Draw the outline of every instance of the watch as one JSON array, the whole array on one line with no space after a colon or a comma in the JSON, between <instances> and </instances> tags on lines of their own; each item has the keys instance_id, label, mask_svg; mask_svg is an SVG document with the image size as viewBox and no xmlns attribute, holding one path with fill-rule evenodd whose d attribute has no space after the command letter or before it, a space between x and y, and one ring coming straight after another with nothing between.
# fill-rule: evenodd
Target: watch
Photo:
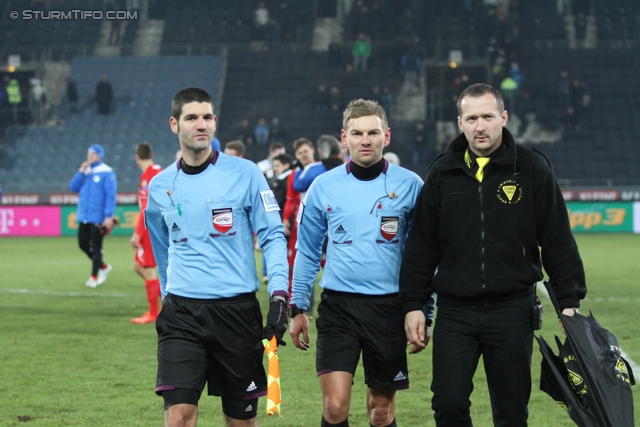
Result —
<instances>
[{"instance_id":1,"label":"watch","mask_svg":"<svg viewBox=\"0 0 640 427\"><path fill-rule=\"evenodd\" d=\"M300 314L306 314L307 310L298 308L299 307L291 306L290 306L288 310L288 314L290 318L292 318L297 315Z\"/></svg>"}]
</instances>

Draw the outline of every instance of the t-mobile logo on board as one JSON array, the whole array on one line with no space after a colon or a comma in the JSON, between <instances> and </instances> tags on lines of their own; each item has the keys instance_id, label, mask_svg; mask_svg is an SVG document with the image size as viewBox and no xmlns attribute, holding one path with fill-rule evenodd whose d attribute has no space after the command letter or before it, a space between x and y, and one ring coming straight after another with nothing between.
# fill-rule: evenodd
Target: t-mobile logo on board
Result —
<instances>
[{"instance_id":1,"label":"t-mobile logo on board","mask_svg":"<svg viewBox=\"0 0 640 427\"><path fill-rule=\"evenodd\" d=\"M10 232L9 227L14 225L14 213L13 209L0 209L0 234L7 234Z\"/></svg>"}]
</instances>

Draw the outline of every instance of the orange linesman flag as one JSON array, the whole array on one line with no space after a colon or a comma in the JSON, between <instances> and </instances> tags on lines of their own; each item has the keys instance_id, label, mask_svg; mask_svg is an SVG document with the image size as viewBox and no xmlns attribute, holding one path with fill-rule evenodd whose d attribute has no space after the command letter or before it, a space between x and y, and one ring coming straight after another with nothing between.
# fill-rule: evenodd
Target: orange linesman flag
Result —
<instances>
[{"instance_id":1,"label":"orange linesman flag","mask_svg":"<svg viewBox=\"0 0 640 427\"><path fill-rule=\"evenodd\" d=\"M270 341L263 339L263 344L268 357L268 372L267 405L266 412L268 416L273 416L275 413L280 414L281 402L280 377L280 372L279 361L277 353L277 340L275 334Z\"/></svg>"}]
</instances>

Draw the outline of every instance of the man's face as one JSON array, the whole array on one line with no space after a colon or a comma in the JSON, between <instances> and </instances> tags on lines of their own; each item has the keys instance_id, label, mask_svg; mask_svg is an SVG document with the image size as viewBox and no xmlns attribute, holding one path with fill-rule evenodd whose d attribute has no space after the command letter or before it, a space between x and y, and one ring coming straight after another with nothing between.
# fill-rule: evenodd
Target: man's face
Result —
<instances>
[{"instance_id":1,"label":"man's face","mask_svg":"<svg viewBox=\"0 0 640 427\"><path fill-rule=\"evenodd\" d=\"M469 143L469 147L476 155L486 157L498 148L502 142L502 129L507 123L508 115L506 110L501 112L498 109L498 105L494 95L488 93L480 97L475 97L465 96L461 102L461 114L458 118L458 125Z\"/></svg>"},{"instance_id":2,"label":"man's face","mask_svg":"<svg viewBox=\"0 0 640 427\"><path fill-rule=\"evenodd\" d=\"M178 121L173 117L170 118L170 125L173 132L178 135L182 150L188 150L197 153L207 150L211 145L216 127L217 119L213 112L211 104L206 102L192 102L183 105L182 112Z\"/></svg>"},{"instance_id":3,"label":"man's face","mask_svg":"<svg viewBox=\"0 0 640 427\"><path fill-rule=\"evenodd\" d=\"M284 164L278 160L274 160L273 163L273 170L275 175L277 176L289 169L289 164Z\"/></svg>"},{"instance_id":4,"label":"man's face","mask_svg":"<svg viewBox=\"0 0 640 427\"><path fill-rule=\"evenodd\" d=\"M298 148L295 153L296 158L300 163L303 168L314 161L314 156L315 150L307 144L304 144Z\"/></svg>"},{"instance_id":5,"label":"man's face","mask_svg":"<svg viewBox=\"0 0 640 427\"><path fill-rule=\"evenodd\" d=\"M341 138L342 144L348 146L351 160L358 165L364 167L368 167L380 161L384 147L388 146L390 142L390 128L383 129L382 123L379 117L374 115L349 119L347 129L343 129L341 133Z\"/></svg>"},{"instance_id":6,"label":"man's face","mask_svg":"<svg viewBox=\"0 0 640 427\"><path fill-rule=\"evenodd\" d=\"M87 161L91 164L98 162L101 160L98 154L91 150L88 150L87 155Z\"/></svg>"}]
</instances>

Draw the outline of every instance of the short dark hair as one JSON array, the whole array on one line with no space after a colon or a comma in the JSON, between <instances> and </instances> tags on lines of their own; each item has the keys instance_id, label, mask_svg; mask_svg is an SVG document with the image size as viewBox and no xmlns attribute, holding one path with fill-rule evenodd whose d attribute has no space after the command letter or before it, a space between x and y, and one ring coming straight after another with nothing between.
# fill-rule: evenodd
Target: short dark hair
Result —
<instances>
[{"instance_id":1,"label":"short dark hair","mask_svg":"<svg viewBox=\"0 0 640 427\"><path fill-rule=\"evenodd\" d=\"M141 160L145 160L152 159L153 157L153 150L151 144L145 141L136 145L135 152Z\"/></svg>"},{"instance_id":2,"label":"short dark hair","mask_svg":"<svg viewBox=\"0 0 640 427\"><path fill-rule=\"evenodd\" d=\"M203 89L196 87L190 87L180 91L173 97L172 104L172 116L179 121L183 105L193 102L204 103L202 102L210 103L212 108L212 112L215 112L213 101L210 95Z\"/></svg>"},{"instance_id":3,"label":"short dark hair","mask_svg":"<svg viewBox=\"0 0 640 427\"><path fill-rule=\"evenodd\" d=\"M307 145L309 145L313 150L313 144L309 139L305 138L297 138L293 143L294 154L301 147L306 144Z\"/></svg>"},{"instance_id":4,"label":"short dark hair","mask_svg":"<svg viewBox=\"0 0 640 427\"><path fill-rule=\"evenodd\" d=\"M478 83L470 86L465 89L460 95L458 99L456 104L459 116L463 115L462 114L461 107L461 103L464 97L469 96L469 97L478 98L483 96L487 94L491 94L495 97L497 104L498 111L501 113L504 111L504 102L502 97L499 91L493 87L487 84L482 83Z\"/></svg>"},{"instance_id":5,"label":"short dark hair","mask_svg":"<svg viewBox=\"0 0 640 427\"><path fill-rule=\"evenodd\" d=\"M349 120L361 117L374 115L380 118L384 132L388 127L388 120L385 112L382 106L381 106L375 101L360 99L350 101L343 113L343 129L347 130Z\"/></svg>"},{"instance_id":6,"label":"short dark hair","mask_svg":"<svg viewBox=\"0 0 640 427\"><path fill-rule=\"evenodd\" d=\"M239 157L240 156L244 156L245 150L245 146L243 142L239 140L235 140L233 141L227 142L225 145L225 149L231 149L235 150Z\"/></svg>"},{"instance_id":7,"label":"short dark hair","mask_svg":"<svg viewBox=\"0 0 640 427\"><path fill-rule=\"evenodd\" d=\"M277 160L284 165L284 164L288 164L291 165L293 160L292 159L289 155L285 154L280 154L273 159L274 161Z\"/></svg>"}]
</instances>

